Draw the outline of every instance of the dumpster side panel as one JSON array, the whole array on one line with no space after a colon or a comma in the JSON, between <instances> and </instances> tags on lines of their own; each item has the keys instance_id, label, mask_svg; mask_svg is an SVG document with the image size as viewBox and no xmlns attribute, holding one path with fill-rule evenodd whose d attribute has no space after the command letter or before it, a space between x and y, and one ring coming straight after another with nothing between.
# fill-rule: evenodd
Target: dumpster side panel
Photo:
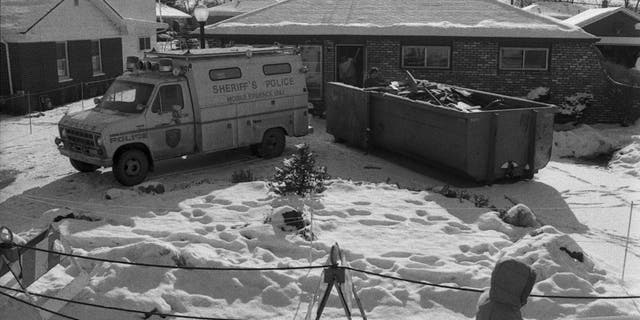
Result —
<instances>
[{"instance_id":1,"label":"dumpster side panel","mask_svg":"<svg viewBox=\"0 0 640 320\"><path fill-rule=\"evenodd\" d=\"M371 94L370 99L370 105L372 125L372 144L377 147L434 162L465 172L467 160L466 147L466 119L459 117L453 117L446 113L436 112L434 108L415 101L385 94Z\"/></svg>"},{"instance_id":2,"label":"dumpster side panel","mask_svg":"<svg viewBox=\"0 0 640 320\"><path fill-rule=\"evenodd\" d=\"M534 152L535 152L534 159L534 172L536 172L540 169L544 168L551 158L552 147L553 143L553 136L554 110L549 108L540 110L537 112L536 131L535 145Z\"/></svg>"},{"instance_id":3,"label":"dumpster side panel","mask_svg":"<svg viewBox=\"0 0 640 320\"><path fill-rule=\"evenodd\" d=\"M328 133L333 135L337 139L341 139L352 145L362 148L368 148L368 135L367 130L369 127L369 94L361 89L338 83L327 83L325 96L326 112L326 129Z\"/></svg>"},{"instance_id":4,"label":"dumpster side panel","mask_svg":"<svg viewBox=\"0 0 640 320\"><path fill-rule=\"evenodd\" d=\"M528 158L530 151L529 144L530 138L535 128L531 126L531 117L537 116L529 109L524 109L520 110L512 110L497 112L497 121L495 151L495 156L493 164L493 168L494 176L487 176L487 181L503 178L518 177L526 175L524 171L525 167L529 160Z\"/></svg>"},{"instance_id":5,"label":"dumpster side panel","mask_svg":"<svg viewBox=\"0 0 640 320\"><path fill-rule=\"evenodd\" d=\"M475 113L470 115L467 121L467 146L466 153L469 160L468 160L465 172L471 177L478 181L486 179L489 158L490 130L490 113Z\"/></svg>"}]
</instances>

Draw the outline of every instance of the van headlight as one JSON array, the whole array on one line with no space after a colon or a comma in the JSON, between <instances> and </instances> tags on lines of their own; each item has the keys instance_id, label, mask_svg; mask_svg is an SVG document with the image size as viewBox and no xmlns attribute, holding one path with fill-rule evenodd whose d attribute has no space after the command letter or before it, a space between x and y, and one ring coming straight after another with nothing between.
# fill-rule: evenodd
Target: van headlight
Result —
<instances>
[{"instance_id":1,"label":"van headlight","mask_svg":"<svg viewBox=\"0 0 640 320\"><path fill-rule=\"evenodd\" d=\"M65 139L66 137L67 139L67 132L66 128L62 128L61 131L61 138Z\"/></svg>"},{"instance_id":2,"label":"van headlight","mask_svg":"<svg viewBox=\"0 0 640 320\"><path fill-rule=\"evenodd\" d=\"M96 138L96 144L99 146L103 146L103 140L101 136L99 135L97 135Z\"/></svg>"}]
</instances>

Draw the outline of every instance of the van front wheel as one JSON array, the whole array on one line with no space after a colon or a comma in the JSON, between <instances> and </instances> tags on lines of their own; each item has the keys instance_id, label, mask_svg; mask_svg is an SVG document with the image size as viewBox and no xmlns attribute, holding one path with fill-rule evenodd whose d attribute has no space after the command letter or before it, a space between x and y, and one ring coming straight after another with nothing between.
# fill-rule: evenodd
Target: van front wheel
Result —
<instances>
[{"instance_id":1,"label":"van front wheel","mask_svg":"<svg viewBox=\"0 0 640 320\"><path fill-rule=\"evenodd\" d=\"M131 149L125 151L117 158L113 167L113 172L117 181L123 185L128 186L132 186L140 183L145 180L146 177L149 170L149 160L145 153L137 149Z\"/></svg>"},{"instance_id":2,"label":"van front wheel","mask_svg":"<svg viewBox=\"0 0 640 320\"><path fill-rule=\"evenodd\" d=\"M73 167L77 170L81 172L92 172L96 171L99 167L99 166L92 164L73 159L70 159L70 162Z\"/></svg>"},{"instance_id":3,"label":"van front wheel","mask_svg":"<svg viewBox=\"0 0 640 320\"><path fill-rule=\"evenodd\" d=\"M285 139L284 130L280 129L273 128L268 130L264 133L263 139L258 149L258 153L260 157L267 158L273 158L281 155L284 150L285 144Z\"/></svg>"}]
</instances>

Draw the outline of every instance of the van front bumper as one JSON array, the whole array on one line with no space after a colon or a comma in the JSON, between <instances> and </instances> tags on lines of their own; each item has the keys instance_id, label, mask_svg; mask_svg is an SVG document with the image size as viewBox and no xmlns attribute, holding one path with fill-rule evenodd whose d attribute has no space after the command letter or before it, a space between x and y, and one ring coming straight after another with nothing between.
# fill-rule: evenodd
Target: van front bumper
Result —
<instances>
[{"instance_id":1,"label":"van front bumper","mask_svg":"<svg viewBox=\"0 0 640 320\"><path fill-rule=\"evenodd\" d=\"M111 167L113 163L111 159L102 157L95 155L87 154L69 149L66 145L64 140L57 137L54 140L59 152L63 155L68 157L72 159L96 165L103 167Z\"/></svg>"}]
</instances>

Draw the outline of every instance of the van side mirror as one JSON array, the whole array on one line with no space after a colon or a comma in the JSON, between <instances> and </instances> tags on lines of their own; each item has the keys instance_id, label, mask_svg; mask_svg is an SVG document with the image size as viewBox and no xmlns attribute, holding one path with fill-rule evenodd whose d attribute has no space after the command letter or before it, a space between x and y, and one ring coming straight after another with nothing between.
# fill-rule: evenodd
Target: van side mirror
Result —
<instances>
[{"instance_id":1,"label":"van side mirror","mask_svg":"<svg viewBox=\"0 0 640 320\"><path fill-rule=\"evenodd\" d=\"M172 110L175 111L181 111L184 107L181 105L179 105L175 104L177 105L172 105Z\"/></svg>"},{"instance_id":2,"label":"van side mirror","mask_svg":"<svg viewBox=\"0 0 640 320\"><path fill-rule=\"evenodd\" d=\"M94 101L93 99L95 105L97 105L101 103L102 99L98 97L96 97L95 99L94 97Z\"/></svg>"}]
</instances>

